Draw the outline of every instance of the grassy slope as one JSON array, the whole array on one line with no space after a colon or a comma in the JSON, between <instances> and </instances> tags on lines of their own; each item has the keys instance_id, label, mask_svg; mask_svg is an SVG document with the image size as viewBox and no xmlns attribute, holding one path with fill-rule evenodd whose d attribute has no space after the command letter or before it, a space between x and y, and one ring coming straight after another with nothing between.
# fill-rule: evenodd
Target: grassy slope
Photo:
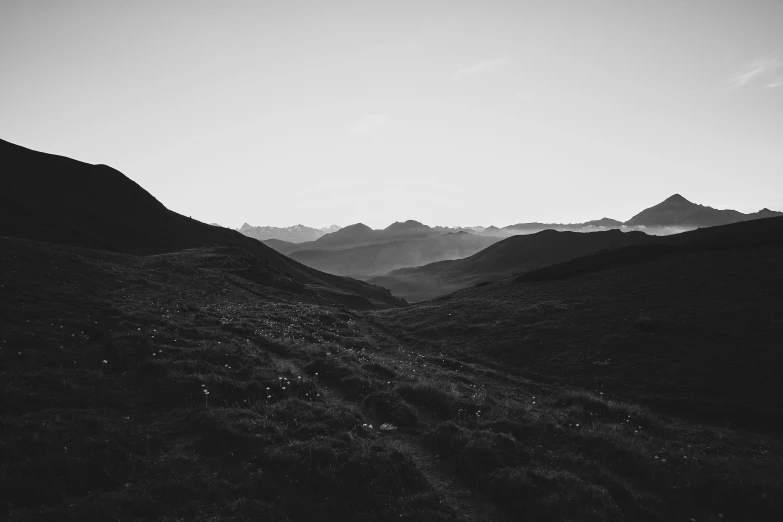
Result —
<instances>
[{"instance_id":1,"label":"grassy slope","mask_svg":"<svg viewBox=\"0 0 783 522\"><path fill-rule=\"evenodd\" d=\"M409 344L411 329L398 326L407 336L387 329L396 319L385 311L368 316L320 304L317 298L290 291L284 280L257 280L239 252L218 248L139 257L5 238L0 239L0 358L2 362L3 410L0 434L0 509L7 520L574 520L774 520L781 515L781 443L775 438L669 419L619 401L608 389L593 394L523 377L519 372L482 365L456 336L443 302L411 309L412 324L428 315L433 328L441 328L437 341ZM538 313L539 334L549 325L562 333L561 314L580 309L576 296L565 290L559 302L545 301L516 316L524 321ZM387 421L399 428L387 434L378 428ZM636 335L613 322L619 335ZM620 282L602 281L619 293ZM588 366L590 373L614 367ZM507 338L499 327L497 341ZM498 310L506 303L498 294Z\"/></svg>"}]
</instances>

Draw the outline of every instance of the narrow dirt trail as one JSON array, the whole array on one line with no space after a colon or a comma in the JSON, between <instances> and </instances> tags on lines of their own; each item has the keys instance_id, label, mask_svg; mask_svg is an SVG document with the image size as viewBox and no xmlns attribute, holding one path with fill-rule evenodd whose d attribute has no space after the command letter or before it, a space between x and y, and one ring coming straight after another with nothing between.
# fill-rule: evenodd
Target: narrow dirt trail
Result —
<instances>
[{"instance_id":1,"label":"narrow dirt trail","mask_svg":"<svg viewBox=\"0 0 783 522\"><path fill-rule=\"evenodd\" d=\"M484 522L502 522L507 520L492 504L479 498L460 482L446 463L432 455L413 435L397 430L390 432L383 432L378 429L384 420L365 411L359 403L348 398L343 392L323 382L318 382L319 391L327 402L339 405L357 413L367 425L371 425L373 431L389 445L412 460L435 490L444 500L447 506L451 508L457 516L456 520ZM270 357L281 373L290 373L294 375L306 375L301 367L291 359L269 352Z\"/></svg>"}]
</instances>

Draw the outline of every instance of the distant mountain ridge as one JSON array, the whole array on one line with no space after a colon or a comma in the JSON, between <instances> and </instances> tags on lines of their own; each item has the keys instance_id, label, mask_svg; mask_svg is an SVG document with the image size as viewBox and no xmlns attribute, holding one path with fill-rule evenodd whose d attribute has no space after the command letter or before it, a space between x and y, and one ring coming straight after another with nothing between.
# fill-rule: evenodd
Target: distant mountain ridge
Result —
<instances>
[{"instance_id":1,"label":"distant mountain ridge","mask_svg":"<svg viewBox=\"0 0 783 522\"><path fill-rule=\"evenodd\" d=\"M347 226L313 240L299 243L285 240L266 240L270 246L287 255L304 250L336 250L391 242L395 241L419 239L437 236L453 232L462 232L475 233L473 228L429 226L414 220L408 220L403 222L396 222L383 229L374 229L362 223L358 223Z\"/></svg>"},{"instance_id":2,"label":"distant mountain ridge","mask_svg":"<svg viewBox=\"0 0 783 522\"><path fill-rule=\"evenodd\" d=\"M770 217L783 216L783 212L776 212L765 208L757 212L746 214L730 209L720 210L711 207L693 203L679 194L674 194L662 202L640 212L623 224L630 227L637 227L641 226L650 228L659 227L676 227L693 228L717 226Z\"/></svg>"},{"instance_id":3,"label":"distant mountain ridge","mask_svg":"<svg viewBox=\"0 0 783 522\"><path fill-rule=\"evenodd\" d=\"M582 223L569 224L543 223L534 222L530 223L520 223L504 227L498 230L514 233L532 233L544 230L571 231L596 231L604 229L616 229L621 227L623 223L617 220L605 217L600 219L589 221Z\"/></svg>"},{"instance_id":4,"label":"distant mountain ridge","mask_svg":"<svg viewBox=\"0 0 783 522\"><path fill-rule=\"evenodd\" d=\"M414 266L445 260L460 259L473 254L501 239L460 231L431 236L400 239L340 249L320 249L297 250L288 254L291 258L311 267L328 273L365 279L370 276L381 274L403 267Z\"/></svg>"},{"instance_id":5,"label":"distant mountain ridge","mask_svg":"<svg viewBox=\"0 0 783 522\"><path fill-rule=\"evenodd\" d=\"M414 220L396 222L383 229L374 229L362 223L351 225L312 241L298 243L276 239L264 240L268 246L315 269L338 275L350 276L388 287L396 294L412 300L428 299L474 284L537 268L587 254L597 249L641 241L637 236L620 233L637 231L653 236L677 233L695 229L783 215L767 209L748 214L732 210L719 210L691 202L676 193L662 202L641 212L626 222L606 217L579 223L566 224L533 222L516 224L503 227L431 227ZM540 236L533 240L507 240L516 236L540 235L544 231L589 234L589 238L574 236ZM594 236L589 233L614 231L622 235ZM545 253L532 252L537 248L545 248Z\"/></svg>"},{"instance_id":6,"label":"distant mountain ridge","mask_svg":"<svg viewBox=\"0 0 783 522\"><path fill-rule=\"evenodd\" d=\"M244 223L237 231L249 237L263 241L273 239L294 243L300 243L309 241L313 241L327 234L335 232L341 229L339 225L334 225L318 229L309 227L301 224L288 227L254 226Z\"/></svg>"},{"instance_id":7,"label":"distant mountain ridge","mask_svg":"<svg viewBox=\"0 0 783 522\"><path fill-rule=\"evenodd\" d=\"M465 232L501 238L521 234L530 234L546 230L588 232L617 229L624 230L639 230L658 235L664 235L691 229L715 226L771 217L783 216L783 212L773 211L765 207L757 212L745 214L731 209L722 210L707 206L693 203L679 194L674 194L662 202L643 210L625 222L607 217L580 223L558 223L526 222L513 224L500 228L496 226L447 227L439 226L430 227L414 220L394 223L383 229L373 229L361 222L342 228L335 225L326 228L316 229L300 225L285 228L265 227L252 227L246 223L237 231L263 241L275 240L269 245L282 253L287 254L300 250L323 250L349 248L398 240L429 237L451 232Z\"/></svg>"}]
</instances>

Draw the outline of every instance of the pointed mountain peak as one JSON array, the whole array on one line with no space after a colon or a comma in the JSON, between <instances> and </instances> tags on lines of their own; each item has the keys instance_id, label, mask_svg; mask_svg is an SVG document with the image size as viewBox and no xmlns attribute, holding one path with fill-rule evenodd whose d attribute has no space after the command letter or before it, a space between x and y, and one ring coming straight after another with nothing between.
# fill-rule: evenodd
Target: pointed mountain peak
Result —
<instances>
[{"instance_id":1,"label":"pointed mountain peak","mask_svg":"<svg viewBox=\"0 0 783 522\"><path fill-rule=\"evenodd\" d=\"M691 202L679 194L677 193L664 200L663 203L691 203Z\"/></svg>"}]
</instances>

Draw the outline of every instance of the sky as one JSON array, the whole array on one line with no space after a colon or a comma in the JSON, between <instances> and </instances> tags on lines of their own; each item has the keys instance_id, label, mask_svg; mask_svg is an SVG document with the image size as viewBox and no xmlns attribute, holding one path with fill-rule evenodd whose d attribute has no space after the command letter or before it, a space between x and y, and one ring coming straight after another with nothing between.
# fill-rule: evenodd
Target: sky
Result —
<instances>
[{"instance_id":1,"label":"sky","mask_svg":"<svg viewBox=\"0 0 783 522\"><path fill-rule=\"evenodd\" d=\"M228 227L351 224L359 221L375 228L410 219L441 226L507 225L522 222L578 222L605 217L623 220L677 192L697 203L751 213L765 207L783 211L783 0L523 1L432 2L424 0L212 1L0 0L0 138L23 146L119 169L175 212Z\"/></svg>"}]
</instances>

